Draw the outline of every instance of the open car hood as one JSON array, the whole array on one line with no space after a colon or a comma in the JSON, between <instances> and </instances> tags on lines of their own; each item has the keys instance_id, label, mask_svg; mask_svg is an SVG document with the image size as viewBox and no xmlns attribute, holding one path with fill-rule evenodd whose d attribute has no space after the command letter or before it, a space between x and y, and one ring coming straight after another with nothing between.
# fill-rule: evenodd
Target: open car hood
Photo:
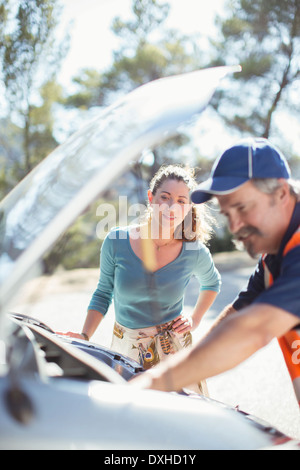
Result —
<instances>
[{"instance_id":1,"label":"open car hood","mask_svg":"<svg viewBox=\"0 0 300 470\"><path fill-rule=\"evenodd\" d=\"M7 311L8 305L23 283L34 274L44 255L59 237L90 204L98 196L122 173L130 161L138 158L144 149L156 146L176 133L179 126L189 121L205 109L221 79L226 75L240 70L239 66L211 68L176 76L157 80L138 88L104 111L95 119L61 145L37 166L0 204L0 314Z\"/></svg>"}]
</instances>

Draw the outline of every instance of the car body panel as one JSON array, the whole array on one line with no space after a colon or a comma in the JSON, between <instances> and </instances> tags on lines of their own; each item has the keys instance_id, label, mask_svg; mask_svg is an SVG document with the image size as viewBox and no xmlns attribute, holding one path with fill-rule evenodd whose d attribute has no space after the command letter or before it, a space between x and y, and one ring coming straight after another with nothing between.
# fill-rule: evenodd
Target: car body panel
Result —
<instances>
[{"instance_id":1,"label":"car body panel","mask_svg":"<svg viewBox=\"0 0 300 470\"><path fill-rule=\"evenodd\" d=\"M26 318L17 320L13 319L19 342L15 363L19 362L19 368L15 370L17 378L10 374L0 378L0 417L0 449L167 449L171 450L206 449L262 449L279 445L292 441L275 429L251 416L223 404L188 391L167 394L163 392L140 390L129 385L125 379L124 368L132 376L141 372L139 368L133 369L135 363L123 358L122 368L112 368L103 362L101 355L106 349L96 345L92 347L98 350L99 361L94 354L86 353L87 348L69 345L71 340L65 340L47 329L28 322ZM18 400L18 410L12 410L15 401L7 399L7 392L12 390L18 392L22 391L22 399ZM20 340L23 335L24 340L21 347ZM58 368L48 367L55 364ZM116 357L116 365L120 361Z\"/></svg>"},{"instance_id":2,"label":"car body panel","mask_svg":"<svg viewBox=\"0 0 300 470\"><path fill-rule=\"evenodd\" d=\"M85 382L62 380L45 383L27 378L21 384L22 388L30 397L34 405L34 414L29 424L25 425L17 422L7 413L2 401L0 411L1 417L0 448L5 449L160 449L178 450L193 449L203 450L218 449L254 450L285 442L285 437L276 433L272 436L249 421L239 413L200 398L193 398L159 392L135 390L128 385L119 385L103 382L89 381ZM7 385L4 380L0 380L0 392L2 396Z\"/></svg>"}]
</instances>

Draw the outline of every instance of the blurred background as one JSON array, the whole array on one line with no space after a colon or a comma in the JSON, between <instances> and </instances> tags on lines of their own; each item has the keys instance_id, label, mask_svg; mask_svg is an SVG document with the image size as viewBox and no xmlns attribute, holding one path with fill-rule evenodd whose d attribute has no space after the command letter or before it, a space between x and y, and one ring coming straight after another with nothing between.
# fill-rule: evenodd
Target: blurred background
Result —
<instances>
[{"instance_id":1,"label":"blurred background","mask_svg":"<svg viewBox=\"0 0 300 470\"><path fill-rule=\"evenodd\" d=\"M223 81L206 111L189 127L181 129L177 137L169 140L162 146L144 153L104 196L106 202L111 202L118 209L120 195L128 197L128 205L138 202L144 204L149 180L162 163L179 162L196 168L198 181L206 178L216 157L237 139L251 135L268 137L280 147L290 161L295 179L299 176L300 130L298 122L300 109L300 0L213 0L206 2L195 0L72 0L0 0L0 199L58 145L90 119L117 99L140 85L161 77L219 65L242 64L243 71ZM51 273L59 266L66 269L98 267L100 238L96 236L96 226L100 219L97 210L103 198L77 221L63 237L45 260L46 272ZM213 253L234 250L226 227L219 227L210 247Z\"/></svg>"}]
</instances>

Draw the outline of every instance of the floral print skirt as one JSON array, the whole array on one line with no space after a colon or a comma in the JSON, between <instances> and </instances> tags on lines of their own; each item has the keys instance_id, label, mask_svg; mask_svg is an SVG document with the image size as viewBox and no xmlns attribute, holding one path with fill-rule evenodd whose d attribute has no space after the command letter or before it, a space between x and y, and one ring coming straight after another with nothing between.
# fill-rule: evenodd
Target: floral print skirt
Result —
<instances>
[{"instance_id":1,"label":"floral print skirt","mask_svg":"<svg viewBox=\"0 0 300 470\"><path fill-rule=\"evenodd\" d=\"M136 329L129 329L115 322L111 347L112 350L131 358L140 364L145 370L150 368L162 361L170 355L179 351L192 345L192 336L190 332L181 334L174 331L172 327L174 322L172 321L161 325L151 327ZM206 396L208 396L207 383L203 381L199 384L187 387L191 390Z\"/></svg>"}]
</instances>

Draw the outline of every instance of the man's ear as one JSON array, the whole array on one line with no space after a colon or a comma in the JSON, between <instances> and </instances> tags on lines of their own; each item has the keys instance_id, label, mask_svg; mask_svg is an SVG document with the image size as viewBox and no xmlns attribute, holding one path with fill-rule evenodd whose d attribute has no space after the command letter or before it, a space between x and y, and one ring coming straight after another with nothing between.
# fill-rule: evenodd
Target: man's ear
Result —
<instances>
[{"instance_id":1,"label":"man's ear","mask_svg":"<svg viewBox=\"0 0 300 470\"><path fill-rule=\"evenodd\" d=\"M290 201L290 188L288 183L286 179L281 179L279 180L281 184L281 185L277 192L279 201L285 204Z\"/></svg>"}]
</instances>

